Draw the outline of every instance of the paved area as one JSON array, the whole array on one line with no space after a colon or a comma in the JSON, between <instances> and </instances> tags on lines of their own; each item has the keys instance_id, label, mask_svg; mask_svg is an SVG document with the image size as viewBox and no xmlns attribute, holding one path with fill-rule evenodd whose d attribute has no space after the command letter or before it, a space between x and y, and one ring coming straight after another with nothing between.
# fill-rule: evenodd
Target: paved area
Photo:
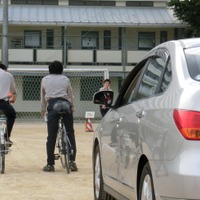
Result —
<instances>
[{"instance_id":1,"label":"paved area","mask_svg":"<svg viewBox=\"0 0 200 200\"><path fill-rule=\"evenodd\" d=\"M42 169L46 162L46 138L47 136L45 123L37 124L16 123L13 130L12 137L13 144L11 153L6 156L6 165L5 174L0 174L0 200L64 200L68 199L73 200L93 200L92 167L92 148L93 132L85 132L84 124L75 124L75 132L77 143L77 163L79 170L78 172L72 172L68 175L62 167L60 161L56 161L54 173L43 172Z\"/></svg>"}]
</instances>

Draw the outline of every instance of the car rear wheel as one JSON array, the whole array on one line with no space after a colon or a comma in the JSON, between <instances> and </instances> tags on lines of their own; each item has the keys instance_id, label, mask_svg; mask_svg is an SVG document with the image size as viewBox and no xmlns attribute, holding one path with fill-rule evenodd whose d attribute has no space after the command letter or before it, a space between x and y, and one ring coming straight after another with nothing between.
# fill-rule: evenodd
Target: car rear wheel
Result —
<instances>
[{"instance_id":1,"label":"car rear wheel","mask_svg":"<svg viewBox=\"0 0 200 200\"><path fill-rule=\"evenodd\" d=\"M106 192L104 190L104 184L102 175L101 162L100 155L99 146L96 146L95 151L94 157L93 170L93 178L94 194L94 199L97 200L106 200Z\"/></svg>"},{"instance_id":2,"label":"car rear wheel","mask_svg":"<svg viewBox=\"0 0 200 200\"><path fill-rule=\"evenodd\" d=\"M146 163L143 169L140 180L139 189L139 200L155 200L155 195L154 191L152 175L151 170L149 164L150 163Z\"/></svg>"}]
</instances>

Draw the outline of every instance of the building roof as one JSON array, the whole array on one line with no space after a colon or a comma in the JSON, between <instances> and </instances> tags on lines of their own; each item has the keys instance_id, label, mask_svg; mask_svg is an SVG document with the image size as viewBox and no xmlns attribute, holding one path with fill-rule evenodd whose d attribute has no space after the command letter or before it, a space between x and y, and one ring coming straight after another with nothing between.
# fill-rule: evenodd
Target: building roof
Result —
<instances>
[{"instance_id":1,"label":"building roof","mask_svg":"<svg viewBox=\"0 0 200 200\"><path fill-rule=\"evenodd\" d=\"M32 5L8 5L8 16L9 24L22 25L48 25L71 26L106 26L125 27L129 26L134 27L181 27L186 26L174 17L172 11L166 8L156 7L146 8L148 7L114 7L84 6L60 6ZM2 5L0 8L0 13L4 12ZM2 22L3 15L0 15L0 22Z\"/></svg>"}]
</instances>

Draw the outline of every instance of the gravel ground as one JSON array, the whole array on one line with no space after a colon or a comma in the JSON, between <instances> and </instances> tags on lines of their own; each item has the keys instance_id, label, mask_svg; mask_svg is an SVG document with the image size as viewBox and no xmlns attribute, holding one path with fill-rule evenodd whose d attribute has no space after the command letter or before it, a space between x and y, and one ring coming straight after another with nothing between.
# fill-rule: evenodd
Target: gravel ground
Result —
<instances>
[{"instance_id":1,"label":"gravel ground","mask_svg":"<svg viewBox=\"0 0 200 200\"><path fill-rule=\"evenodd\" d=\"M63 169L59 160L55 163L55 172L43 172L42 169L45 164L46 166L46 139L47 135L45 123L35 124L16 123L13 130L11 139L13 142L12 150L6 157L6 165L5 174L0 174L0 200L73 200L90 200L94 199L93 196L92 169L92 148L93 132L85 132L84 124L75 124L75 132L77 144L77 160L76 160L79 170L78 172L72 172L69 174ZM92 128L96 128L94 124Z\"/></svg>"}]
</instances>

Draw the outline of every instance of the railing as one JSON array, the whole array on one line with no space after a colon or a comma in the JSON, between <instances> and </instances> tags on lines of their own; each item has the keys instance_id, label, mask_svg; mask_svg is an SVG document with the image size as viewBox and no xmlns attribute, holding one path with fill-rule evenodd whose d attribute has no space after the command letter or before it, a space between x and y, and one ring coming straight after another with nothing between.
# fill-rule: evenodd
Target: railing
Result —
<instances>
[{"instance_id":1,"label":"railing","mask_svg":"<svg viewBox=\"0 0 200 200\"><path fill-rule=\"evenodd\" d=\"M122 60L122 51L120 50L96 50L92 49L90 50L86 49L80 50L68 49L66 55L66 60L68 65L83 64L83 63L93 65L107 65L111 64L118 65L122 65L123 61ZM18 64L28 63L31 64L45 64L53 61L54 60L63 60L63 50L59 49L9 49L8 53L9 53L8 57L10 65L11 64L13 63ZM126 61L127 65L131 65L136 63L145 55L147 51L129 50L126 53ZM1 60L1 49L0 51L0 62Z\"/></svg>"}]
</instances>

